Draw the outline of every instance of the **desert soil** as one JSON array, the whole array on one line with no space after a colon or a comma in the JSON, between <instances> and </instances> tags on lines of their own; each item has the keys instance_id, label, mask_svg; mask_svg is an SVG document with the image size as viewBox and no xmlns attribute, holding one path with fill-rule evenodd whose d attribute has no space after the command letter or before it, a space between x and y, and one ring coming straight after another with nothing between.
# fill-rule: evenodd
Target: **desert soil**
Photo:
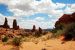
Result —
<instances>
[{"instance_id":1,"label":"desert soil","mask_svg":"<svg viewBox=\"0 0 75 50\"><path fill-rule=\"evenodd\" d=\"M45 50L43 49L50 50L75 50L75 41L69 41L63 44L61 44L61 41L57 39L50 39L52 40L42 41L37 44L36 44L32 42L25 42L22 44L22 48L19 50Z\"/></svg>"},{"instance_id":2,"label":"desert soil","mask_svg":"<svg viewBox=\"0 0 75 50\"><path fill-rule=\"evenodd\" d=\"M75 41L69 41L63 44L60 43L62 42L58 39L52 39L45 41L41 41L36 44L37 43L29 42L23 42L20 48L20 50L75 50ZM0 44L0 50L11 50L12 46L10 45L4 45Z\"/></svg>"}]
</instances>

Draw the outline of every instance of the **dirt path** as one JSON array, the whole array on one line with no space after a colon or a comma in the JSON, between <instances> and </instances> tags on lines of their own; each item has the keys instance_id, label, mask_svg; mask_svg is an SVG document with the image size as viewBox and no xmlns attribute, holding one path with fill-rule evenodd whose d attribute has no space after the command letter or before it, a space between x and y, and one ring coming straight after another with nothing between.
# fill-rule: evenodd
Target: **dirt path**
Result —
<instances>
[{"instance_id":1,"label":"dirt path","mask_svg":"<svg viewBox=\"0 0 75 50\"><path fill-rule=\"evenodd\" d=\"M75 50L75 41L69 41L63 44L61 44L61 41L57 39L52 39L50 40L44 41L40 41L40 42L36 44L32 42L23 42L21 46L23 46L19 49L22 50L45 50L43 49L50 50ZM9 50L13 47L10 45L4 45L0 44L0 50Z\"/></svg>"},{"instance_id":2,"label":"dirt path","mask_svg":"<svg viewBox=\"0 0 75 50\"><path fill-rule=\"evenodd\" d=\"M12 46L10 45L6 45L0 44L0 50L11 50Z\"/></svg>"},{"instance_id":3,"label":"dirt path","mask_svg":"<svg viewBox=\"0 0 75 50\"><path fill-rule=\"evenodd\" d=\"M19 50L40 50L44 49L49 50L75 50L75 41L71 41L64 43L66 44L61 44L61 41L56 39L50 39L52 40L48 40L43 42L42 41L37 44L36 44L32 42L25 42L21 45L24 47Z\"/></svg>"}]
</instances>

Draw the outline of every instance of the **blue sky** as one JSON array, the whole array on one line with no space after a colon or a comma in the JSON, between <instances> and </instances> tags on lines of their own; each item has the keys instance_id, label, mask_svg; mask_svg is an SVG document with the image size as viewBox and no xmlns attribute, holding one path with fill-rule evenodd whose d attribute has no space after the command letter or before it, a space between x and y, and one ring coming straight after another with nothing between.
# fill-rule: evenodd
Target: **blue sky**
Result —
<instances>
[{"instance_id":1,"label":"blue sky","mask_svg":"<svg viewBox=\"0 0 75 50\"><path fill-rule=\"evenodd\" d=\"M60 3L71 4L75 3L75 0L52 0L52 2L56 3ZM40 0L35 0L38 1L42 1Z\"/></svg>"},{"instance_id":2,"label":"blue sky","mask_svg":"<svg viewBox=\"0 0 75 50\"><path fill-rule=\"evenodd\" d=\"M34 14L23 18L27 19L32 20L30 19L35 19L37 17L41 17L45 18L45 21L48 21L49 19L49 18L48 14L44 13L36 13Z\"/></svg>"},{"instance_id":3,"label":"blue sky","mask_svg":"<svg viewBox=\"0 0 75 50\"><path fill-rule=\"evenodd\" d=\"M60 3L71 4L75 3L75 0L51 0L55 3Z\"/></svg>"},{"instance_id":4,"label":"blue sky","mask_svg":"<svg viewBox=\"0 0 75 50\"><path fill-rule=\"evenodd\" d=\"M2 4L0 4L0 13L6 16L12 16L13 14L13 12L9 11L8 5Z\"/></svg>"},{"instance_id":5,"label":"blue sky","mask_svg":"<svg viewBox=\"0 0 75 50\"><path fill-rule=\"evenodd\" d=\"M39 26L40 27L45 29L48 28L53 28L55 23L58 19L59 18L65 13L71 13L75 12L75 0L30 0L24 1L26 0L21 1L23 0L17 0L19 1L15 0L9 0L11 1L7 0L1 0L0 3L0 12L1 18L4 17L2 18L7 17L9 21L10 26L11 24L12 26L12 21L15 17L17 20L19 26L20 24L20 27L25 28L32 28L32 25L36 25L38 29ZM3 23L1 22L0 22L1 25Z\"/></svg>"}]
</instances>

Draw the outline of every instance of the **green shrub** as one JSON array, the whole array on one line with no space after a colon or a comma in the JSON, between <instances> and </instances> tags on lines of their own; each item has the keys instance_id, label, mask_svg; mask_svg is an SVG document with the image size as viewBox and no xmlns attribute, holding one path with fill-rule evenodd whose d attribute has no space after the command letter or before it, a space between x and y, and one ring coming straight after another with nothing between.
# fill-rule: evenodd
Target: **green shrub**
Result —
<instances>
[{"instance_id":1,"label":"green shrub","mask_svg":"<svg viewBox=\"0 0 75 50\"><path fill-rule=\"evenodd\" d=\"M12 42L14 44L12 45L19 46L20 46L22 41L21 42L21 38L17 37L15 37Z\"/></svg>"},{"instance_id":2,"label":"green shrub","mask_svg":"<svg viewBox=\"0 0 75 50\"><path fill-rule=\"evenodd\" d=\"M54 37L58 37L64 33L64 29L66 28L62 29L58 29L60 30L56 29L54 29L50 32L52 32L52 36L50 37L56 38Z\"/></svg>"},{"instance_id":3,"label":"green shrub","mask_svg":"<svg viewBox=\"0 0 75 50\"><path fill-rule=\"evenodd\" d=\"M70 40L75 39L75 23L72 23L68 25L67 26L65 29L65 33L64 34L65 38L69 39L69 38L72 39ZM69 37L69 35L70 35L70 36ZM72 38L70 38L70 37L71 37Z\"/></svg>"},{"instance_id":4,"label":"green shrub","mask_svg":"<svg viewBox=\"0 0 75 50\"><path fill-rule=\"evenodd\" d=\"M57 31L57 29L52 29L51 31L52 33L56 33Z\"/></svg>"},{"instance_id":5,"label":"green shrub","mask_svg":"<svg viewBox=\"0 0 75 50\"><path fill-rule=\"evenodd\" d=\"M58 30L55 34L54 32L54 37L58 37L64 33L64 30Z\"/></svg>"},{"instance_id":6,"label":"green shrub","mask_svg":"<svg viewBox=\"0 0 75 50\"><path fill-rule=\"evenodd\" d=\"M2 38L2 42L7 42L8 41L8 37L6 36Z\"/></svg>"}]
</instances>

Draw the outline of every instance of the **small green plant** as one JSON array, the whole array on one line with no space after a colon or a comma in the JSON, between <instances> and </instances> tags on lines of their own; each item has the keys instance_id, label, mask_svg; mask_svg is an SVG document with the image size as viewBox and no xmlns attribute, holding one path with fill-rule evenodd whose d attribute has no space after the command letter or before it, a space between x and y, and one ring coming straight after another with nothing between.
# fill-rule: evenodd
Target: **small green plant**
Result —
<instances>
[{"instance_id":1,"label":"small green plant","mask_svg":"<svg viewBox=\"0 0 75 50\"><path fill-rule=\"evenodd\" d=\"M2 38L2 42L7 42L8 41L8 37L6 36Z\"/></svg>"},{"instance_id":2,"label":"small green plant","mask_svg":"<svg viewBox=\"0 0 75 50\"><path fill-rule=\"evenodd\" d=\"M64 30L58 30L57 33L54 34L55 37L58 37L64 33Z\"/></svg>"},{"instance_id":3,"label":"small green plant","mask_svg":"<svg viewBox=\"0 0 75 50\"><path fill-rule=\"evenodd\" d=\"M52 34L51 38L57 38L61 36L62 34L63 36L64 30L57 30L57 32Z\"/></svg>"},{"instance_id":4,"label":"small green plant","mask_svg":"<svg viewBox=\"0 0 75 50\"><path fill-rule=\"evenodd\" d=\"M19 46L20 46L22 41L21 42L21 38L17 37L15 37L12 42L14 44L12 45Z\"/></svg>"}]
</instances>

